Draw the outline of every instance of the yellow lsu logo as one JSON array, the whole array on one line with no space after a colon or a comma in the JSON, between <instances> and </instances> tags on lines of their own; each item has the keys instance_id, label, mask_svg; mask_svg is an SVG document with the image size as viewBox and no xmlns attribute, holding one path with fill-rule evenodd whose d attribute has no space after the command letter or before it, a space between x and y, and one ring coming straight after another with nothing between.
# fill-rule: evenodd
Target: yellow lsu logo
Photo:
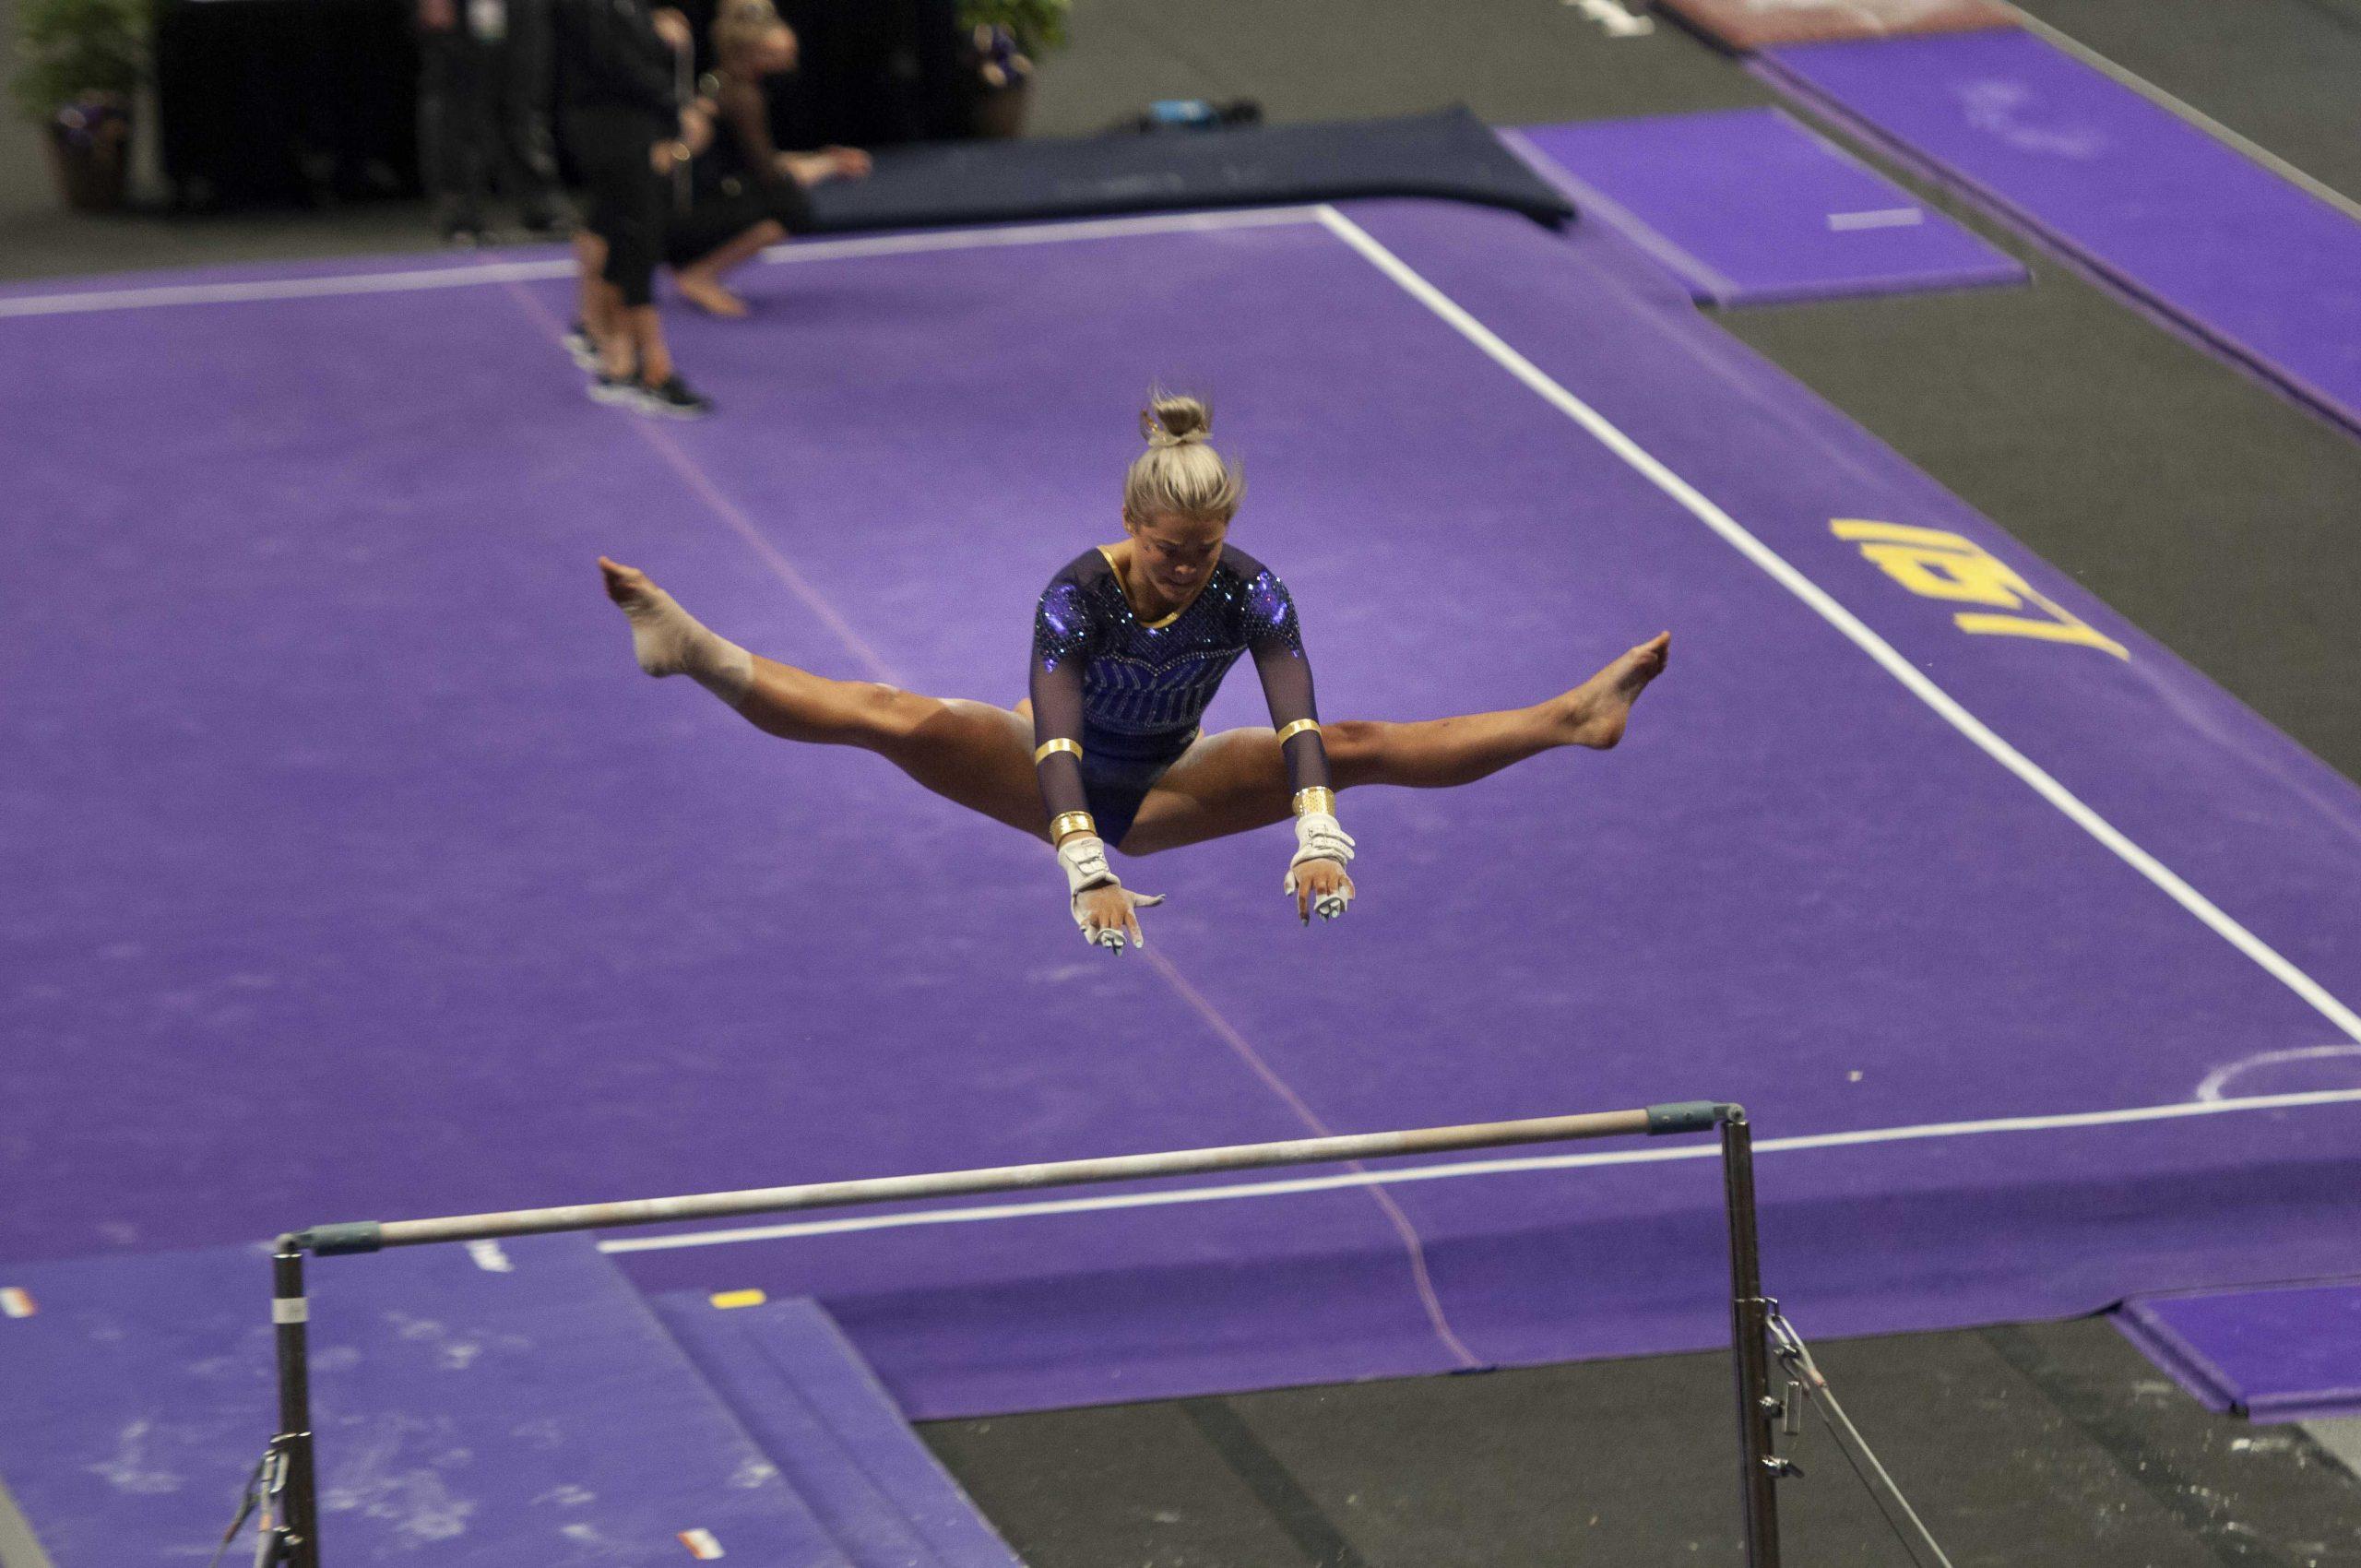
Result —
<instances>
[{"instance_id":1,"label":"yellow lsu logo","mask_svg":"<svg viewBox=\"0 0 2361 1568\"><path fill-rule=\"evenodd\" d=\"M1987 607L1980 611L1956 612L1953 619L1960 629L1970 634L2019 636L2092 647L2128 660L2128 650L2031 587L2022 576L1965 537L1945 531L1863 519L1834 519L1830 526L1836 537L1857 543L1863 556L1918 597Z\"/></svg>"}]
</instances>

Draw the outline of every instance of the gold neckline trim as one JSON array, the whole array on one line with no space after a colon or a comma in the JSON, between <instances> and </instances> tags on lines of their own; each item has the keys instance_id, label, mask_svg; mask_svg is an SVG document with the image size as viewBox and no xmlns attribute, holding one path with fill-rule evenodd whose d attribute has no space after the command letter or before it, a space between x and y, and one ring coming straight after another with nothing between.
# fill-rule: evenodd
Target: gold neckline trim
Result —
<instances>
[{"instance_id":1,"label":"gold neckline trim","mask_svg":"<svg viewBox=\"0 0 2361 1568\"><path fill-rule=\"evenodd\" d=\"M1174 624L1195 601L1211 583L1210 572L1187 600L1164 617L1151 621L1141 619L1135 606L1132 604L1121 567L1109 546L1101 545L1095 547L1106 561L1114 574L1127 608L1145 629L1161 629Z\"/></svg>"}]
</instances>

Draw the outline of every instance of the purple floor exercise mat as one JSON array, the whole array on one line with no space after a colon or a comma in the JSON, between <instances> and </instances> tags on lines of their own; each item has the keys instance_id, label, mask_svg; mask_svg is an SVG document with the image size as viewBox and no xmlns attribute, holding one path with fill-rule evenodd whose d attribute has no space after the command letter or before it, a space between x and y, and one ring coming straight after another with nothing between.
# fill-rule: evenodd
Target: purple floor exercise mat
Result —
<instances>
[{"instance_id":1,"label":"purple floor exercise mat","mask_svg":"<svg viewBox=\"0 0 2361 1568\"><path fill-rule=\"evenodd\" d=\"M2231 1410L2262 1422L2361 1415L2361 1280L2297 1288L2267 1288L2143 1298L2126 1302L2116 1318L2119 1327L2189 1389L2213 1408Z\"/></svg>"},{"instance_id":2,"label":"purple floor exercise mat","mask_svg":"<svg viewBox=\"0 0 2361 1568\"><path fill-rule=\"evenodd\" d=\"M813 1515L708 1390L638 1296L582 1237L561 1237L323 1261L313 1267L313 1392L323 1556L335 1564L603 1564L652 1568L721 1555L789 1568L848 1568ZM54 1568L204 1561L232 1516L243 1482L277 1427L267 1253L262 1248L220 1249L0 1267L27 1315L0 1318L0 1472ZM226 1558L251 1559L243 1539Z\"/></svg>"},{"instance_id":3,"label":"purple floor exercise mat","mask_svg":"<svg viewBox=\"0 0 2361 1568\"><path fill-rule=\"evenodd\" d=\"M564 279L0 316L0 342L53 368L44 386L0 388L0 430L27 515L16 569L44 587L0 626L0 876L8 1008L0 1017L0 1186L45 1198L0 1209L0 1260L232 1242L305 1224L691 1193L1719 1098L1745 1101L1762 1135L1766 1276L1807 1333L1866 1332L2091 1311L2140 1292L2361 1272L2361 793L1725 332L1619 235L1441 203L789 253L745 274L749 322L680 321L675 346L722 412L681 428L593 406L561 352ZM1044 1204L832 1216L735 1238L602 1237L640 1285L819 1298L914 1418L1713 1344L1727 1328L1713 1164L1662 1139L1372 1185L1369 1171L1069 1193ZM592 564L601 551L646 568L724 636L820 673L1005 704L1021 695L1034 598L1061 562L1116 537L1140 395L1159 374L1206 387L1253 487L1233 535L1293 588L1328 719L1421 719L1545 700L1663 627L1673 662L1614 753L1552 752L1458 790L1348 790L1360 894L1348 919L1307 932L1280 896L1285 827L1121 864L1155 908L1146 951L1109 959L1078 942L1047 849L919 790L870 753L768 739L687 682L643 679ZM1213 730L1269 722L1245 671L1207 717ZM367 1259L322 1275L362 1291Z\"/></svg>"},{"instance_id":4,"label":"purple floor exercise mat","mask_svg":"<svg viewBox=\"0 0 2361 1568\"><path fill-rule=\"evenodd\" d=\"M2034 34L2004 30L1781 48L1762 56L1777 78L1860 121L2212 344L2340 422L2361 431L2361 221Z\"/></svg>"},{"instance_id":5,"label":"purple floor exercise mat","mask_svg":"<svg viewBox=\"0 0 2361 1568\"><path fill-rule=\"evenodd\" d=\"M1502 135L1512 148L1534 155L1536 169L1566 188L1589 220L1608 223L1671 270L1701 301L1724 305L1767 303L1913 291L2023 282L2025 267L1775 109L1756 108L1526 127Z\"/></svg>"}]
</instances>

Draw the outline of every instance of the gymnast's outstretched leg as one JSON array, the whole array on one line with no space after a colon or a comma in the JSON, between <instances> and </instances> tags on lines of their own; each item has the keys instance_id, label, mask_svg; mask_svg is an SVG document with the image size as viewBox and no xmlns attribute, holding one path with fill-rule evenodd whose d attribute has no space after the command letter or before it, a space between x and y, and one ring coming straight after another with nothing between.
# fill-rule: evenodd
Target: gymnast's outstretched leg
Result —
<instances>
[{"instance_id":1,"label":"gymnast's outstretched leg","mask_svg":"<svg viewBox=\"0 0 2361 1568\"><path fill-rule=\"evenodd\" d=\"M1567 746L1608 750L1622 739L1636 698L1667 666L1669 635L1662 635L1628 651L1581 685L1530 707L1409 722L1347 721L1323 725L1322 734L1337 790L1367 785L1442 789L1470 783L1540 753ZM1152 853L1286 821L1290 814L1287 770L1275 735L1269 730L1250 728L1202 738L1166 772L1146 796L1121 849L1131 855Z\"/></svg>"},{"instance_id":2,"label":"gymnast's outstretched leg","mask_svg":"<svg viewBox=\"0 0 2361 1568\"><path fill-rule=\"evenodd\" d=\"M1047 837L1040 790L1030 755L1031 731L1014 713L982 702L929 697L879 683L833 680L753 655L705 627L642 572L600 557L608 594L630 620L636 660L650 676L689 675L762 731L794 742L861 747L885 757L931 791L1038 838Z\"/></svg>"}]
</instances>

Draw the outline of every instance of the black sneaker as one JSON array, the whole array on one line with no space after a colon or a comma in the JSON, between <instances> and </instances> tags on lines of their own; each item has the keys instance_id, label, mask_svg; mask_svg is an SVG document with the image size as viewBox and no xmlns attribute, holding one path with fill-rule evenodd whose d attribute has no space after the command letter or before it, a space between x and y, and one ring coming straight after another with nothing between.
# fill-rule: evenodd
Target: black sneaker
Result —
<instances>
[{"instance_id":1,"label":"black sneaker","mask_svg":"<svg viewBox=\"0 0 2361 1568\"><path fill-rule=\"evenodd\" d=\"M578 369L587 373L597 373L600 361L600 355L584 323L577 320L570 325L563 339L564 346Z\"/></svg>"},{"instance_id":2,"label":"black sneaker","mask_svg":"<svg viewBox=\"0 0 2361 1568\"><path fill-rule=\"evenodd\" d=\"M685 420L702 418L712 411L712 400L695 393L677 373L660 385L653 386L642 385L636 387L637 406L641 411L657 416Z\"/></svg>"},{"instance_id":3,"label":"black sneaker","mask_svg":"<svg viewBox=\"0 0 2361 1568\"><path fill-rule=\"evenodd\" d=\"M634 373L628 372L619 376L611 376L597 369L595 359L592 367L592 378L586 389L587 396L594 401L609 406L639 407L643 391Z\"/></svg>"}]
</instances>

